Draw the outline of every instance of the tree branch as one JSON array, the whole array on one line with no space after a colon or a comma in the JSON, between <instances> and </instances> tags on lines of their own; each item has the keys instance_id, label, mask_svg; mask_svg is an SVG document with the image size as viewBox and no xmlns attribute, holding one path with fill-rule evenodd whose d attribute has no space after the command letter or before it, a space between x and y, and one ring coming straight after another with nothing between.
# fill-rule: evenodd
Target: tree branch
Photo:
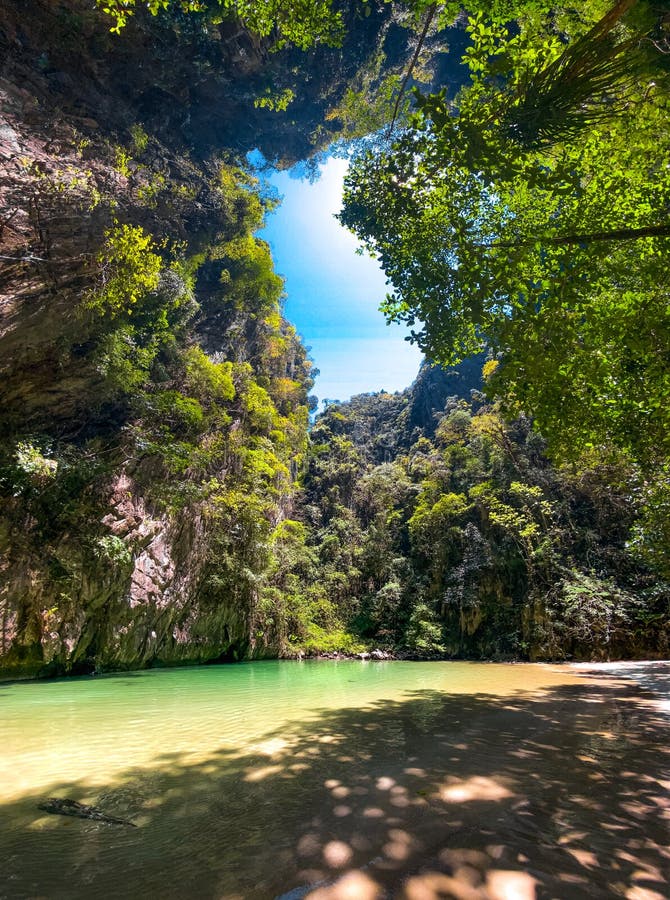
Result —
<instances>
[{"instance_id":1,"label":"tree branch","mask_svg":"<svg viewBox=\"0 0 670 900\"><path fill-rule=\"evenodd\" d=\"M399 111L400 103L405 91L408 82L415 67L421 50L426 39L429 28L437 10L437 4L433 4L427 11L426 20L410 64L401 84L395 103L391 120L388 131L389 135L391 134Z\"/></svg>"}]
</instances>

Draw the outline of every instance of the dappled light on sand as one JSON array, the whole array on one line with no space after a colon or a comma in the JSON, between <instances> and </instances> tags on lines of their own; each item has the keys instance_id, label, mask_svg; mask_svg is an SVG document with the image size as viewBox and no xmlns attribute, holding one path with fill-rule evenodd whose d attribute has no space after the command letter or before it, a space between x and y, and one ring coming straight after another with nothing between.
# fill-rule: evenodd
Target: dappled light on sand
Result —
<instances>
[{"instance_id":1,"label":"dappled light on sand","mask_svg":"<svg viewBox=\"0 0 670 900\"><path fill-rule=\"evenodd\" d=\"M491 900L536 900L535 879L528 874L516 871L491 870L487 875L485 882L478 887L480 880L476 869L458 868L454 877L436 873L432 873L411 878L407 883L404 893L406 900L437 900L437 898L452 897L461 900L479 900L483 897L487 897Z\"/></svg>"},{"instance_id":2,"label":"dappled light on sand","mask_svg":"<svg viewBox=\"0 0 670 900\"><path fill-rule=\"evenodd\" d=\"M0 853L6 861L7 897L178 898L356 900L396 897L402 900L540 900L544 898L654 900L667 896L670 865L667 718L647 703L649 697L633 684L589 677L575 678L567 671L549 674L542 690L508 692L503 702L491 693L457 693L417 686L360 706L314 709L300 720L280 721L244 745L222 745L203 756L167 751L139 767L130 762L103 786L82 777L49 783L48 796L69 796L139 825L135 830L44 814L35 808L45 794L43 788L6 799L0 812L13 827L0 838ZM510 667L530 674L534 667ZM339 672L355 673L354 663Z\"/></svg>"},{"instance_id":3,"label":"dappled light on sand","mask_svg":"<svg viewBox=\"0 0 670 900\"><path fill-rule=\"evenodd\" d=\"M511 792L492 779L476 776L468 780L448 785L440 791L441 799L450 802L462 802L476 800L502 800L512 796Z\"/></svg>"}]
</instances>

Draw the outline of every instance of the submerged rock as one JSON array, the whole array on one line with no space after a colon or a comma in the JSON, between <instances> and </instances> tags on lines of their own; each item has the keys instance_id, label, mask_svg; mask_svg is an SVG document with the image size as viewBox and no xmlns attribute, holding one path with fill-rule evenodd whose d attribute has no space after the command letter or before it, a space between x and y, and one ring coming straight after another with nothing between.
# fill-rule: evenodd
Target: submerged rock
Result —
<instances>
[{"instance_id":1,"label":"submerged rock","mask_svg":"<svg viewBox=\"0 0 670 900\"><path fill-rule=\"evenodd\" d=\"M73 800L65 798L49 798L38 805L38 809L46 812L52 814L77 817L102 822L106 824L125 825L132 827L137 827L133 822L107 815L96 807L85 805Z\"/></svg>"}]
</instances>

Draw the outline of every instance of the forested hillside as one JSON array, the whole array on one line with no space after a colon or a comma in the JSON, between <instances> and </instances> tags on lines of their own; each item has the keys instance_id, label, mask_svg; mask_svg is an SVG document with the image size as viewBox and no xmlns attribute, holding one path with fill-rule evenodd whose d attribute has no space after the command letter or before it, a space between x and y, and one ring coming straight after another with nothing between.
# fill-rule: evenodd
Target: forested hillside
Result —
<instances>
[{"instance_id":1,"label":"forested hillside","mask_svg":"<svg viewBox=\"0 0 670 900\"><path fill-rule=\"evenodd\" d=\"M553 465L546 456L546 443L525 416L509 422L469 378L424 366L415 384L404 393L363 395L329 407L312 429L310 458L301 510L307 547L298 554L301 583L312 581L304 601L303 646L351 650L373 647L413 655L543 659L667 655L669 589L640 556L640 500L634 471L621 455L606 464L594 455L575 465Z\"/></svg>"},{"instance_id":2,"label":"forested hillside","mask_svg":"<svg viewBox=\"0 0 670 900\"><path fill-rule=\"evenodd\" d=\"M469 4L470 19L456 3L309 0L290 7L241 1L5 0L0 24L0 676L17 677L333 651L545 658L667 654L670 507L668 462L668 15L654 0L551 4L544 0ZM284 285L258 232L275 199L249 170L245 154L257 148L280 167L303 161L308 171L331 144L355 142L342 219L378 257L389 276L388 318L410 323L416 340L443 368L423 367L414 385L400 395L372 394L329 406L309 430L313 364L282 306Z\"/></svg>"}]
</instances>

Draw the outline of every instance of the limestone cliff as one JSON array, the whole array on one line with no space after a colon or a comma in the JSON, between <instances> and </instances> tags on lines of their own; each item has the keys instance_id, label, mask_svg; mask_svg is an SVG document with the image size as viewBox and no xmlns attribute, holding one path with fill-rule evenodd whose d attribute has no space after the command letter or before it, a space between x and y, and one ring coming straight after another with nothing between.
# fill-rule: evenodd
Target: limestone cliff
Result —
<instances>
[{"instance_id":1,"label":"limestone cliff","mask_svg":"<svg viewBox=\"0 0 670 900\"><path fill-rule=\"evenodd\" d=\"M446 371L425 365L412 386L401 393L364 394L329 406L317 419L311 432L312 449L299 512L309 526L307 542L314 559L308 593L313 609L320 600L321 624L331 634L341 631L331 649L349 649L353 637L370 645L422 657L559 659L662 658L668 654L670 591L635 550L636 506L631 497L632 474L615 465L555 466L547 456L545 442L528 418L505 419L498 402L484 396L481 357ZM306 628L307 648L315 634Z\"/></svg>"},{"instance_id":2,"label":"limestone cliff","mask_svg":"<svg viewBox=\"0 0 670 900\"><path fill-rule=\"evenodd\" d=\"M186 17L138 17L120 38L109 34L107 22L83 0L8 0L0 14L0 555L0 673L10 677L275 654L281 650L283 619L263 597L272 586L273 558L281 523L287 517L306 438L310 364L294 330L281 316L282 281L274 274L268 248L253 235L261 223L266 201L232 154L257 146L288 161L305 152L328 97L357 68L356 45L313 51L312 66L341 71L324 92L316 77L305 79L300 116L278 115L253 105L263 86L292 76L292 51L276 54L234 22L207 29ZM373 16L365 28L378 30L381 19Z\"/></svg>"}]
</instances>

